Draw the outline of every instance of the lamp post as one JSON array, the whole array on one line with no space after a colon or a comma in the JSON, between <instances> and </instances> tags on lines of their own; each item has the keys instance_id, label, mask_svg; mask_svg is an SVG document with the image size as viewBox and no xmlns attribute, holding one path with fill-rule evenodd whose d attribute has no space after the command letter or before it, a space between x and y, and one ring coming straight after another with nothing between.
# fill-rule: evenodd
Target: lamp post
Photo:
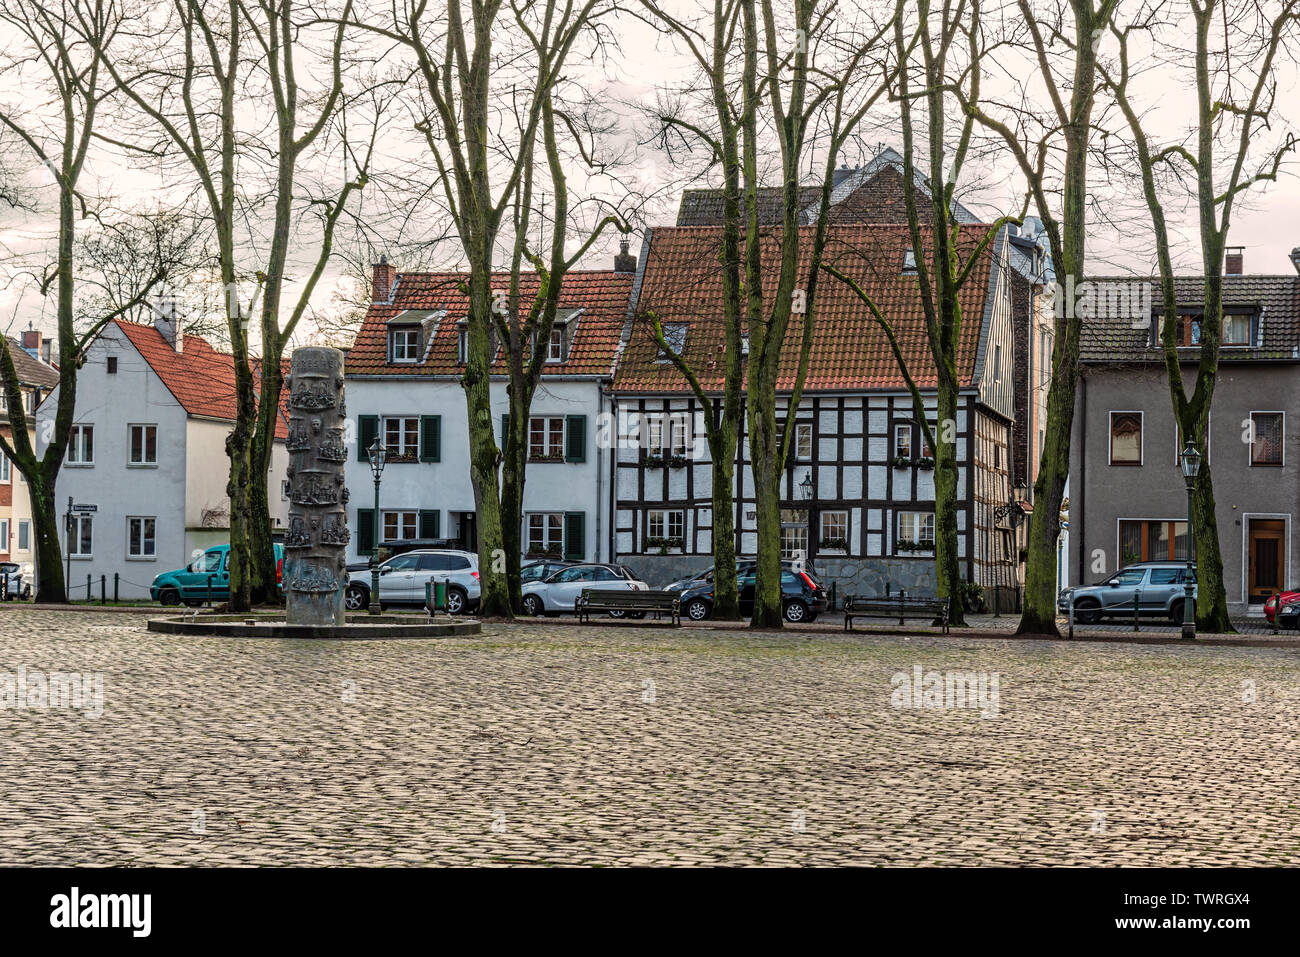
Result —
<instances>
[{"instance_id":1,"label":"lamp post","mask_svg":"<svg viewBox=\"0 0 1300 957\"><path fill-rule=\"evenodd\" d=\"M381 523L379 504L380 483L386 460L387 451L381 439L377 436L367 452L374 480L374 522L371 555L371 585L368 611L370 615L380 615L378 551Z\"/></svg>"},{"instance_id":2,"label":"lamp post","mask_svg":"<svg viewBox=\"0 0 1300 957\"><path fill-rule=\"evenodd\" d=\"M1196 636L1194 614L1193 580L1194 575L1193 493L1202 458L1190 438L1179 457L1187 494L1188 509L1187 522L1187 562L1185 572L1183 618L1181 637L1186 640L1193 640Z\"/></svg>"},{"instance_id":3,"label":"lamp post","mask_svg":"<svg viewBox=\"0 0 1300 957\"><path fill-rule=\"evenodd\" d=\"M1010 528L1012 545L1005 564L1012 569L1016 599L1016 609L1020 604L1018 564L1019 540L1017 531L1025 516L1021 503L1027 492L1027 487L1022 480L1018 480L1012 488L1012 494L1007 504L994 508L994 519L995 525L1005 522ZM995 590L995 617L1000 617L1000 595Z\"/></svg>"}]
</instances>

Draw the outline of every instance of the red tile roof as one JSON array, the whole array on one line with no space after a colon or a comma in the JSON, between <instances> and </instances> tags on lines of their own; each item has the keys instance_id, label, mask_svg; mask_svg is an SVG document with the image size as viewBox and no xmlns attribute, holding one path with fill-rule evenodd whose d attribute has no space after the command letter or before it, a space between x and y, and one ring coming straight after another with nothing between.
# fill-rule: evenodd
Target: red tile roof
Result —
<instances>
[{"instance_id":1,"label":"red tile roof","mask_svg":"<svg viewBox=\"0 0 1300 957\"><path fill-rule=\"evenodd\" d=\"M191 335L184 335L181 353L177 353L154 326L115 319L114 324L122 331L189 415L234 421L237 409L233 358L230 354L217 351L204 339ZM281 390L281 413L276 422L276 438L287 439L287 394ZM258 372L255 359L254 376Z\"/></svg>"},{"instance_id":2,"label":"red tile roof","mask_svg":"<svg viewBox=\"0 0 1300 957\"><path fill-rule=\"evenodd\" d=\"M465 367L457 362L458 322L468 315L468 298L460 289L468 273L400 273L389 302L372 303L346 359L346 374L414 375L461 375ZM565 363L547 364L545 375L611 375L626 314L634 273L609 271L571 271L564 277L559 307L564 310L581 309ZM426 343L421 361L413 363L389 363L386 328L389 320L409 310L417 313L447 312L437 323L431 342ZM539 285L536 274L523 274L520 283L521 301L531 302ZM502 272L493 274L493 289L509 289L510 273ZM499 353L491 371L504 374L506 366Z\"/></svg>"},{"instance_id":3,"label":"red tile roof","mask_svg":"<svg viewBox=\"0 0 1300 957\"><path fill-rule=\"evenodd\" d=\"M724 327L719 263L721 230L716 227L673 227L654 229L630 335L613 386L620 392L682 392L690 388L668 360L658 360L647 313L654 311L662 322L689 323L684 354L708 392L722 391ZM912 245L906 225L848 224L830 226L823 261L854 279L873 298L893 327L905 358L919 386L934 387L936 378L928 347L918 279L902 273L904 254ZM885 336L866 307L842 281L823 272L817 283L814 337L805 389L813 391L901 388L905 386ZM958 354L958 374L964 385L971 382L986 305L996 242L990 242L961 291L962 321ZM786 333L777 387L780 392L793 389L804 323L795 315ZM773 296L778 277L781 229L764 227L760 254L772 266L764 270L764 293ZM975 244L988 233L988 225L966 225L961 230L958 258L967 262ZM809 266L807 254L812 227L803 228L801 284L806 287Z\"/></svg>"}]
</instances>

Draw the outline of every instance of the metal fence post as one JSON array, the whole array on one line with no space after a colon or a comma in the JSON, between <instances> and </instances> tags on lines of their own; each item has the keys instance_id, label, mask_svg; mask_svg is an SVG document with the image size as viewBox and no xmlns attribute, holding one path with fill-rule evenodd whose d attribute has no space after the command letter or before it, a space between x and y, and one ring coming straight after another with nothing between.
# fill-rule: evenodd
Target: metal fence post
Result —
<instances>
[{"instance_id":1,"label":"metal fence post","mask_svg":"<svg viewBox=\"0 0 1300 957\"><path fill-rule=\"evenodd\" d=\"M106 575L101 574L101 605L106 605Z\"/></svg>"},{"instance_id":2,"label":"metal fence post","mask_svg":"<svg viewBox=\"0 0 1300 957\"><path fill-rule=\"evenodd\" d=\"M116 604L119 600L119 582L120 574L115 572L114 577L114 600Z\"/></svg>"},{"instance_id":3,"label":"metal fence post","mask_svg":"<svg viewBox=\"0 0 1300 957\"><path fill-rule=\"evenodd\" d=\"M88 604L92 601L92 576L89 572L87 575L87 596L86 600Z\"/></svg>"},{"instance_id":4,"label":"metal fence post","mask_svg":"<svg viewBox=\"0 0 1300 957\"><path fill-rule=\"evenodd\" d=\"M1133 617L1133 631L1136 632L1140 631L1139 624L1139 613L1141 589L1135 589Z\"/></svg>"},{"instance_id":5,"label":"metal fence post","mask_svg":"<svg viewBox=\"0 0 1300 957\"><path fill-rule=\"evenodd\" d=\"M1074 603L1072 595L1067 604L1068 612L1068 635L1070 639L1074 639Z\"/></svg>"}]
</instances>

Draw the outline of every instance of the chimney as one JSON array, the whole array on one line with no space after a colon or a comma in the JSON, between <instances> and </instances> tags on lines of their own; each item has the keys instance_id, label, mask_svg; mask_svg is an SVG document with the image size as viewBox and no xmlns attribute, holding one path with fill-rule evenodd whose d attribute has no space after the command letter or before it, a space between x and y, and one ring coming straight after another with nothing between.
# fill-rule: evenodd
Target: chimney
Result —
<instances>
[{"instance_id":1,"label":"chimney","mask_svg":"<svg viewBox=\"0 0 1300 957\"><path fill-rule=\"evenodd\" d=\"M620 252L614 257L614 271L620 273L635 273L637 269L637 258L629 253L629 247L630 241L625 233L620 242Z\"/></svg>"},{"instance_id":2,"label":"chimney","mask_svg":"<svg viewBox=\"0 0 1300 957\"><path fill-rule=\"evenodd\" d=\"M1243 274L1244 260L1244 247L1240 246L1227 247L1225 257L1224 274L1231 276L1239 276Z\"/></svg>"},{"instance_id":3,"label":"chimney","mask_svg":"<svg viewBox=\"0 0 1300 957\"><path fill-rule=\"evenodd\" d=\"M178 353L183 353L183 335L181 327L181 321L174 301L160 298L154 309L154 326L166 342Z\"/></svg>"},{"instance_id":4,"label":"chimney","mask_svg":"<svg viewBox=\"0 0 1300 957\"><path fill-rule=\"evenodd\" d=\"M389 264L386 255L381 255L380 263L373 265L372 302L389 302L396 279L396 270L394 266Z\"/></svg>"},{"instance_id":5,"label":"chimney","mask_svg":"<svg viewBox=\"0 0 1300 957\"><path fill-rule=\"evenodd\" d=\"M42 332L30 327L22 332L22 348L34 358L40 358L42 343Z\"/></svg>"},{"instance_id":6,"label":"chimney","mask_svg":"<svg viewBox=\"0 0 1300 957\"><path fill-rule=\"evenodd\" d=\"M1289 257L1295 269L1300 273L1300 247L1295 247L1291 252Z\"/></svg>"}]
</instances>

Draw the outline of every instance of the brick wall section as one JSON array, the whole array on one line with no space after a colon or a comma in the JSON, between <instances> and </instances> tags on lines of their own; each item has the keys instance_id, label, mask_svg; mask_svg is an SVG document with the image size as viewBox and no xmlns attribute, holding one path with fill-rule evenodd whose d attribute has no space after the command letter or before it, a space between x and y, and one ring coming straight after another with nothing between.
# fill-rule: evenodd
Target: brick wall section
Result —
<instances>
[{"instance_id":1,"label":"brick wall section","mask_svg":"<svg viewBox=\"0 0 1300 957\"><path fill-rule=\"evenodd\" d=\"M902 174L893 166L885 166L836 206L831 209L831 222L876 223L908 223ZM917 189L916 194L918 213L924 222L929 222L928 211L929 195L923 190Z\"/></svg>"}]
</instances>

